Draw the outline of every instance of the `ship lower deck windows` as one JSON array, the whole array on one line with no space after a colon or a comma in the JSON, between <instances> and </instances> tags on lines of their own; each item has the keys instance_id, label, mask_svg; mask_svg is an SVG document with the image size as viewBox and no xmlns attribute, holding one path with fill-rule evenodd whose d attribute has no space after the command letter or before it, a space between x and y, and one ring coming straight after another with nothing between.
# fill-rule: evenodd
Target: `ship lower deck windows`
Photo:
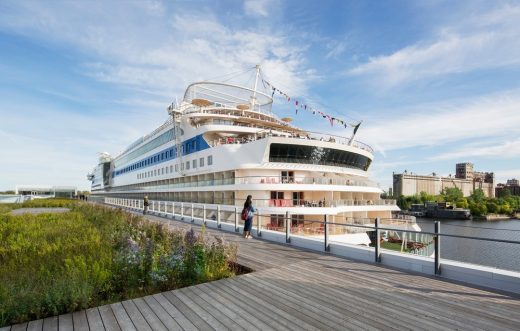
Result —
<instances>
[{"instance_id":1,"label":"ship lower deck windows","mask_svg":"<svg viewBox=\"0 0 520 331\"><path fill-rule=\"evenodd\" d=\"M192 166L194 169L197 168L197 161L195 158L192 162Z\"/></svg>"},{"instance_id":2,"label":"ship lower deck windows","mask_svg":"<svg viewBox=\"0 0 520 331\"><path fill-rule=\"evenodd\" d=\"M186 161L186 164L185 169L188 170L190 169L190 162L188 161Z\"/></svg>"},{"instance_id":3,"label":"ship lower deck windows","mask_svg":"<svg viewBox=\"0 0 520 331\"><path fill-rule=\"evenodd\" d=\"M200 167L203 167L204 165L204 158L203 157L199 159L199 163Z\"/></svg>"},{"instance_id":4,"label":"ship lower deck windows","mask_svg":"<svg viewBox=\"0 0 520 331\"><path fill-rule=\"evenodd\" d=\"M209 155L207 158L207 162L208 166L212 165L213 161L212 155Z\"/></svg>"}]
</instances>

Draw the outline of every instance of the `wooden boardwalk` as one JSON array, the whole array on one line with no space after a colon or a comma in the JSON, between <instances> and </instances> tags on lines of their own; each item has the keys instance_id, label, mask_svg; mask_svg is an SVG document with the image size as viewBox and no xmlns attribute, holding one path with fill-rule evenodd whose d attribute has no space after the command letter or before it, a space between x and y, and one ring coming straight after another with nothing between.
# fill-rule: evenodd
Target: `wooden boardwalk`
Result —
<instances>
[{"instance_id":1,"label":"wooden boardwalk","mask_svg":"<svg viewBox=\"0 0 520 331\"><path fill-rule=\"evenodd\" d=\"M476 287L380 266L357 262L325 254L297 249L256 239L244 240L237 234L208 229L206 233L222 236L227 240L239 243L239 263L256 271L244 275L95 308L0 329L0 331L16 330L293 330L393 330L413 329L442 330L446 329L473 330L520 330L520 297L505 293L499 293ZM191 224L169 221L171 226L190 228ZM162 218L148 216L151 220L166 221Z\"/></svg>"}]
</instances>

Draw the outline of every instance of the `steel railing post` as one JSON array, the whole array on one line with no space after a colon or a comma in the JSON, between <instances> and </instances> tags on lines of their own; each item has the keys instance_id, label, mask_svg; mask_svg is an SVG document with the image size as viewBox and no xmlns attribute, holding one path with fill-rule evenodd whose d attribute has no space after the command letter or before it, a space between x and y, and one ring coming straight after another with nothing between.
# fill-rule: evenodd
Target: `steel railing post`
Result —
<instances>
[{"instance_id":1,"label":"steel railing post","mask_svg":"<svg viewBox=\"0 0 520 331\"><path fill-rule=\"evenodd\" d=\"M192 202L191 207L191 223L194 223L194 205Z\"/></svg>"},{"instance_id":2,"label":"steel railing post","mask_svg":"<svg viewBox=\"0 0 520 331\"><path fill-rule=\"evenodd\" d=\"M202 221L205 226L206 222L206 206L204 203L203 208L203 218L202 216L203 220Z\"/></svg>"},{"instance_id":3,"label":"steel railing post","mask_svg":"<svg viewBox=\"0 0 520 331\"><path fill-rule=\"evenodd\" d=\"M287 211L286 210L285 221L286 239L286 243L290 243L290 226L291 228L290 219L290 213Z\"/></svg>"},{"instance_id":4,"label":"steel railing post","mask_svg":"<svg viewBox=\"0 0 520 331\"><path fill-rule=\"evenodd\" d=\"M435 235L434 241L435 253L435 275L440 275L441 272L440 267L440 234L440 222L436 220L434 229Z\"/></svg>"},{"instance_id":5,"label":"steel railing post","mask_svg":"<svg viewBox=\"0 0 520 331\"><path fill-rule=\"evenodd\" d=\"M261 227L260 229L261 225L260 216L259 214L256 215L257 221L257 236L260 237L261 237ZM254 214L253 217L255 216Z\"/></svg>"},{"instance_id":6,"label":"steel railing post","mask_svg":"<svg viewBox=\"0 0 520 331\"><path fill-rule=\"evenodd\" d=\"M184 215L183 206L183 202L181 202L180 205L180 219L183 220L184 220Z\"/></svg>"},{"instance_id":7,"label":"steel railing post","mask_svg":"<svg viewBox=\"0 0 520 331\"><path fill-rule=\"evenodd\" d=\"M235 232L239 232L238 223L238 211L236 205L234 208L234 220Z\"/></svg>"},{"instance_id":8,"label":"steel railing post","mask_svg":"<svg viewBox=\"0 0 520 331\"><path fill-rule=\"evenodd\" d=\"M379 217L375 219L375 262L377 263L381 262L380 249L380 232L379 228L380 224L380 219Z\"/></svg>"},{"instance_id":9,"label":"steel railing post","mask_svg":"<svg viewBox=\"0 0 520 331\"><path fill-rule=\"evenodd\" d=\"M221 228L221 218L220 205L217 205L217 228Z\"/></svg>"},{"instance_id":10,"label":"steel railing post","mask_svg":"<svg viewBox=\"0 0 520 331\"><path fill-rule=\"evenodd\" d=\"M327 216L325 213L324 218L324 248L326 252L328 252L330 247L329 246L329 242L328 227Z\"/></svg>"}]
</instances>

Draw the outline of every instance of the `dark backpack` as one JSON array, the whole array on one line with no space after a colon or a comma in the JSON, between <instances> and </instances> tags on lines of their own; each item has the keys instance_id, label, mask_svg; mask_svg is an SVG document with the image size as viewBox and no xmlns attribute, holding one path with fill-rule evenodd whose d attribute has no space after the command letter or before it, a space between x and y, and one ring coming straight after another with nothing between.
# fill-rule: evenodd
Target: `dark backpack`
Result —
<instances>
[{"instance_id":1,"label":"dark backpack","mask_svg":"<svg viewBox=\"0 0 520 331\"><path fill-rule=\"evenodd\" d=\"M245 221L246 220L247 220L249 213L249 208L244 208L242 211L241 215L241 219Z\"/></svg>"}]
</instances>

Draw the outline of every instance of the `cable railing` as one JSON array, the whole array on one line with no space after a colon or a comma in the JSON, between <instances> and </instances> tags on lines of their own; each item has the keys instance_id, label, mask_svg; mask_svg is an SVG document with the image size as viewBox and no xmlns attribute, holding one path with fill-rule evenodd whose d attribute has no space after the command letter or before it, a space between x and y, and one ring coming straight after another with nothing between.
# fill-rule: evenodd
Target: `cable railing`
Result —
<instances>
[{"instance_id":1,"label":"cable railing","mask_svg":"<svg viewBox=\"0 0 520 331\"><path fill-rule=\"evenodd\" d=\"M258 237L262 237L262 232L281 233L285 234L285 243L291 243L292 237L318 239L323 243L323 250L329 252L331 243L352 246L348 243L341 241L342 236L349 235L353 236L364 232L369 234L370 242L373 247L374 262L381 263L381 251L389 251L383 247L385 243L400 243L402 253L405 249L408 253L434 259L434 274L441 275L441 238L449 238L466 239L519 245L520 241L440 233L440 222L436 221L433 232L419 231L415 229L409 219L354 218L345 223L330 222L333 218L329 215L323 215L321 220L302 220L294 217L287 211L282 215L276 215L276 219L271 215L256 214L253 224L253 233ZM223 224L238 233L244 222L240 218L241 208L236 206L206 205L208 204L165 201L154 201L149 201L148 212L192 222L199 221L205 224L210 221L215 222L218 228L222 228ZM104 197L104 203L144 212L145 208L143 200L116 198L110 198Z\"/></svg>"}]
</instances>

